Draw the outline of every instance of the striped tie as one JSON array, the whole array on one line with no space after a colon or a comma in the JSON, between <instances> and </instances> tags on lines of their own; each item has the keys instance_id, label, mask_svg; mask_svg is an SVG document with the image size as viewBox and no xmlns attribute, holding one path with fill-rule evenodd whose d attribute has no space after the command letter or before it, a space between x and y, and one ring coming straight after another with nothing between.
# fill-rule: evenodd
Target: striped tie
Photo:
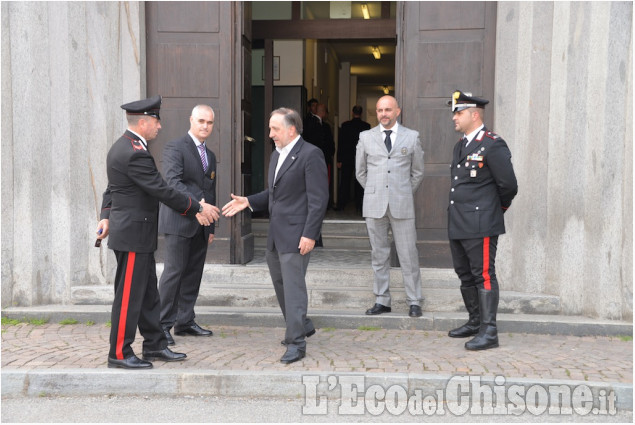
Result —
<instances>
[{"instance_id":1,"label":"striped tie","mask_svg":"<svg viewBox=\"0 0 635 425\"><path fill-rule=\"evenodd\" d=\"M200 155L203 168L204 172L206 172L208 167L207 162L205 149L205 145L204 143L198 146L198 147L200 151Z\"/></svg>"}]
</instances>

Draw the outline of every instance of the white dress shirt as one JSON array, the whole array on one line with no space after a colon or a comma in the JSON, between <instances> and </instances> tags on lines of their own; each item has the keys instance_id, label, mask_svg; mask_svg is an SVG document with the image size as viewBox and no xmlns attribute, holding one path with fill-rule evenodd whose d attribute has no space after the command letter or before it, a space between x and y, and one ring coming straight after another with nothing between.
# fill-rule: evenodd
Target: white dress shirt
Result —
<instances>
[{"instance_id":1,"label":"white dress shirt","mask_svg":"<svg viewBox=\"0 0 635 425\"><path fill-rule=\"evenodd\" d=\"M398 130L399 125L396 121L392 128L388 129L384 128L383 125L379 124L380 126L380 130L381 130L384 142L385 142L385 135L384 131L389 130L393 132L390 134L391 142L391 146L394 146L394 142L395 142Z\"/></svg>"},{"instance_id":2,"label":"white dress shirt","mask_svg":"<svg viewBox=\"0 0 635 425\"><path fill-rule=\"evenodd\" d=\"M280 155L277 163L275 172L274 177L274 183L276 180L278 171L297 142L301 136L297 136L294 140L287 145L285 147L281 148L276 147L276 149L279 153Z\"/></svg>"},{"instance_id":3,"label":"white dress shirt","mask_svg":"<svg viewBox=\"0 0 635 425\"><path fill-rule=\"evenodd\" d=\"M467 147L471 141L475 138L479 131L480 131L484 128L484 124L482 124L482 125L468 135L464 135L467 141L465 145L465 147Z\"/></svg>"}]
</instances>

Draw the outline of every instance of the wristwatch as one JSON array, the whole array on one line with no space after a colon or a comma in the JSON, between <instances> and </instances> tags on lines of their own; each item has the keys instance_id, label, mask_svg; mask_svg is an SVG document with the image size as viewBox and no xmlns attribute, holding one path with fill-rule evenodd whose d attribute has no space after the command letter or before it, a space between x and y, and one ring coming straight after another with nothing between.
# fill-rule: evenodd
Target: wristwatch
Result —
<instances>
[{"instance_id":1,"label":"wristwatch","mask_svg":"<svg viewBox=\"0 0 635 425\"><path fill-rule=\"evenodd\" d=\"M201 204L199 204L199 208L198 212L201 213L203 212L203 205Z\"/></svg>"}]
</instances>

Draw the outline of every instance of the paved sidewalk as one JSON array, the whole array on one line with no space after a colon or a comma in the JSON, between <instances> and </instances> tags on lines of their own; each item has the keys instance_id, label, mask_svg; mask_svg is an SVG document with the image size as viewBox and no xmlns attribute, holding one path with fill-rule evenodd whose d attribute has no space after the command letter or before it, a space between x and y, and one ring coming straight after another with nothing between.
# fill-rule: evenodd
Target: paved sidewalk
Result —
<instances>
[{"instance_id":1,"label":"paved sidewalk","mask_svg":"<svg viewBox=\"0 0 635 425\"><path fill-rule=\"evenodd\" d=\"M214 331L214 336L209 338L183 337L175 336L176 344L172 350L188 353L187 361L174 363L154 362L155 370L167 371L194 372L199 370L273 372L287 371L332 373L345 372L360 372L370 374L408 373L417 374L502 376L537 380L586 381L633 384L633 340L624 341L617 337L590 336L586 337L506 333L499 335L501 347L481 352L469 352L462 347L466 340L449 338L444 332L412 330L376 329L365 330L349 329L318 329L317 334L308 339L306 359L290 365L282 365L279 360L285 350L280 343L284 335L283 328L215 326L203 323ZM85 324L63 325L52 323L39 326L22 323L2 326L2 371L23 370L87 369L106 370L110 328L103 323L90 326ZM133 349L141 356L141 338L138 334Z\"/></svg>"}]
</instances>

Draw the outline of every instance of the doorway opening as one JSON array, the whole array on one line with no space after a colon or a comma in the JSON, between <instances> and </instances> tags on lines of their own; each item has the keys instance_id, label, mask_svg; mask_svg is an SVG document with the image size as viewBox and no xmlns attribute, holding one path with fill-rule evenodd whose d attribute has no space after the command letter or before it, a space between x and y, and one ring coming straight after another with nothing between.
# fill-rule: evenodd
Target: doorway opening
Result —
<instances>
[{"instance_id":1,"label":"doorway opening","mask_svg":"<svg viewBox=\"0 0 635 425\"><path fill-rule=\"evenodd\" d=\"M295 109L305 118L310 112L306 101L314 99L327 114L323 116L324 138L322 145L329 172L330 201L326 219L362 219L355 193L360 193L355 177L342 181L342 167L351 160L345 149L340 150L339 130L342 123L351 119L353 106L359 105L362 109L361 119L373 126L377 125L375 110L376 101L385 94L394 94L395 87L396 27L396 2L252 2L252 23L253 33L251 55L252 133L255 140L251 147L251 189L254 193L266 188L269 158L274 147L268 136L268 115L271 110L284 106ZM312 143L308 134L303 134L305 140Z\"/></svg>"}]
</instances>

